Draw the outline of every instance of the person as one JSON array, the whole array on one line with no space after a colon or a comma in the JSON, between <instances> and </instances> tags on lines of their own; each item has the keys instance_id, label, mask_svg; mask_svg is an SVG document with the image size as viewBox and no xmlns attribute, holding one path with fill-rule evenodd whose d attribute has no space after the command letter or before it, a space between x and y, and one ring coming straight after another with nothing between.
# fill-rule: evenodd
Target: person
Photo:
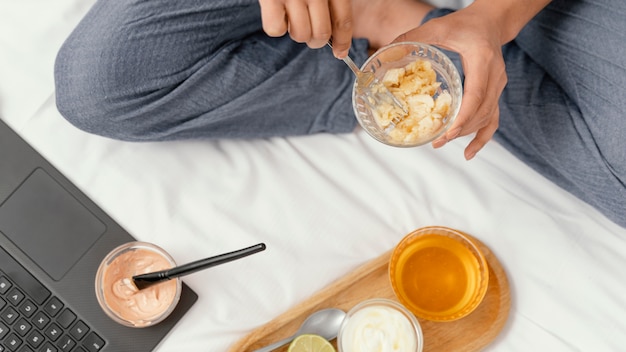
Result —
<instances>
[{"instance_id":1,"label":"person","mask_svg":"<svg viewBox=\"0 0 626 352\"><path fill-rule=\"evenodd\" d=\"M443 48L464 77L464 96L458 117L449 130L432 144L435 149L460 136L473 136L463 154L469 161L493 138L540 173L593 206L619 225L626 227L626 4L623 0L504 0L500 1L478 0L459 10L436 8L416 0L317 0L101 1L97 1L64 43L55 62L56 101L59 112L74 125L88 132L122 140L139 141L196 138L258 138L324 133L350 133L357 124L351 108L352 73L337 59L349 54L360 65L372 51L394 41L419 41ZM332 36L333 50L325 45Z\"/></svg>"}]
</instances>

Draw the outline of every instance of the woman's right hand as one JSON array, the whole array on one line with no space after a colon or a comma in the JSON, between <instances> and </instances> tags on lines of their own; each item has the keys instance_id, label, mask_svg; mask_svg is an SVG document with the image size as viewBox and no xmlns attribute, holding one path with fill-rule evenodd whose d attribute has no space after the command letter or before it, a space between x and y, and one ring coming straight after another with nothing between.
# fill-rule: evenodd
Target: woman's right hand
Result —
<instances>
[{"instance_id":1,"label":"woman's right hand","mask_svg":"<svg viewBox=\"0 0 626 352\"><path fill-rule=\"evenodd\" d=\"M325 45L332 36L333 42L333 53L338 59L347 56L351 44L352 34L352 7L351 0L259 0L264 31L270 36L279 37L288 33L294 41L307 44L310 48L319 48Z\"/></svg>"}]
</instances>

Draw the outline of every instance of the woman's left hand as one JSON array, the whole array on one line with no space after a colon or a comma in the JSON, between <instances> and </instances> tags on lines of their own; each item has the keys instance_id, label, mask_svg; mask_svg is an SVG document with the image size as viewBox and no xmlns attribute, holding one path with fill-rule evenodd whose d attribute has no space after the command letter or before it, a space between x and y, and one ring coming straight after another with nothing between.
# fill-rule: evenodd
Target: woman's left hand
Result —
<instances>
[{"instance_id":1,"label":"woman's left hand","mask_svg":"<svg viewBox=\"0 0 626 352\"><path fill-rule=\"evenodd\" d=\"M493 136L498 127L499 119L499 98L507 82L504 60L502 54L499 23L484 15L484 12L474 8L470 6L445 16L433 19L420 26L398 37L395 41L416 41L430 44L460 53L465 76L463 100L456 120L446 133L441 137L433 142L433 147L437 148L441 147L454 138L475 133L474 137L465 150L464 155L467 160L473 158Z\"/></svg>"}]
</instances>

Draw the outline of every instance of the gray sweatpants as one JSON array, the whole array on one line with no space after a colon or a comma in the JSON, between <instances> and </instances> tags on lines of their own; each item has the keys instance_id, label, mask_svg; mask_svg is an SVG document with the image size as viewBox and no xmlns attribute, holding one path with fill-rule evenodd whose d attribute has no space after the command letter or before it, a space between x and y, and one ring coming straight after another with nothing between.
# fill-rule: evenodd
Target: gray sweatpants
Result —
<instances>
[{"instance_id":1,"label":"gray sweatpants","mask_svg":"<svg viewBox=\"0 0 626 352\"><path fill-rule=\"evenodd\" d=\"M312 50L285 37L272 39L263 34L258 0L123 0L109 1L99 0L93 7L64 44L57 58L55 69L57 107L62 115L76 126L89 132L117 139L138 141L195 138L250 138L321 133L348 133L356 126L351 104L352 74L344 64L333 57L329 49ZM556 0L531 21L515 40L503 47L509 81L500 100L501 120L495 138L519 158L559 185L597 208L618 224L626 227L626 3L622 0ZM350 54L359 65L367 58L367 41L355 40ZM430 12L426 20L447 14L450 10L441 9ZM458 68L462 71L458 54L448 52Z\"/></svg>"}]
</instances>

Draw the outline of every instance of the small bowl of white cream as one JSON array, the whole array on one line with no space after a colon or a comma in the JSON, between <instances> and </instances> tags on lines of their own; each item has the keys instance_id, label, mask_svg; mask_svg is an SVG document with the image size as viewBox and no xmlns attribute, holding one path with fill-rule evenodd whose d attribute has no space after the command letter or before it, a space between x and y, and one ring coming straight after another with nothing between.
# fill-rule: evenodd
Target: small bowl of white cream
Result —
<instances>
[{"instance_id":1,"label":"small bowl of white cream","mask_svg":"<svg viewBox=\"0 0 626 352\"><path fill-rule=\"evenodd\" d=\"M423 334L419 323L414 315L398 302L387 299L376 298L363 301L352 308L348 313L341 326L337 339L338 352L352 352L356 351L363 352L375 351L382 352L421 352L423 348Z\"/></svg>"}]
</instances>

